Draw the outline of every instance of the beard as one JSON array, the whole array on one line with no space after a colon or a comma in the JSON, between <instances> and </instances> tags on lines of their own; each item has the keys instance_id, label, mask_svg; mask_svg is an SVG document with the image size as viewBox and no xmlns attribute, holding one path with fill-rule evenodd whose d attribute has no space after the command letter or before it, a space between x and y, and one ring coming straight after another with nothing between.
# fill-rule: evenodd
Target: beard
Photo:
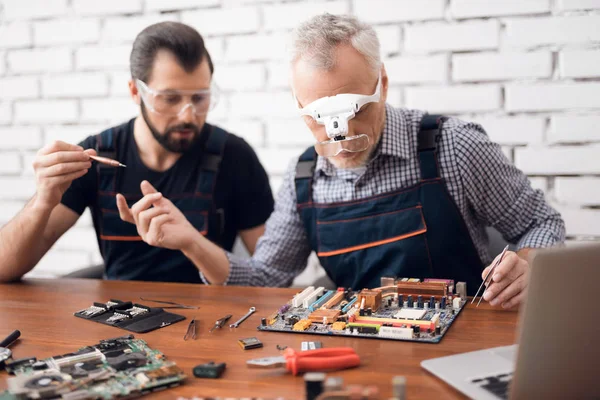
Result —
<instances>
[{"instance_id":1,"label":"beard","mask_svg":"<svg viewBox=\"0 0 600 400\"><path fill-rule=\"evenodd\" d=\"M141 113L144 120L156 141L168 151L176 153L183 153L189 150L199 138L201 133L201 128L194 124L190 123L179 124L168 128L162 133L150 122L146 108L142 101L141 108ZM192 138L187 138L177 139L173 137L173 133L191 129L193 133Z\"/></svg>"}]
</instances>

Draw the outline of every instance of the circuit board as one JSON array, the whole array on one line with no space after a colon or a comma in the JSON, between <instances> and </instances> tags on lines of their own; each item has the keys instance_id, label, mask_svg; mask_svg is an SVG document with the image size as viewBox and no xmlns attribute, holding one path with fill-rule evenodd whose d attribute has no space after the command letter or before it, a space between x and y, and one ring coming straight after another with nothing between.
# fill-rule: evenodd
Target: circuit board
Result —
<instances>
[{"instance_id":1,"label":"circuit board","mask_svg":"<svg viewBox=\"0 0 600 400\"><path fill-rule=\"evenodd\" d=\"M67 399L71 400L96 399L133 398L156 391L179 385L185 378L183 371L172 362L167 360L162 353L149 347L144 340L136 339L131 335L104 340L95 345L82 348L73 353L53 357L38 361L33 359L8 370L16 376L7 379L8 390L0 396L0 400L17 399Z\"/></svg>"},{"instance_id":2,"label":"circuit board","mask_svg":"<svg viewBox=\"0 0 600 400\"><path fill-rule=\"evenodd\" d=\"M378 288L353 291L340 288L333 290L311 286L296 294L292 299L266 318L262 318L258 330L265 331L356 337L432 343L439 343L466 304L466 283L457 282L455 294L454 280L444 279L426 279L422 282L414 278L382 278L382 285Z\"/></svg>"}]
</instances>

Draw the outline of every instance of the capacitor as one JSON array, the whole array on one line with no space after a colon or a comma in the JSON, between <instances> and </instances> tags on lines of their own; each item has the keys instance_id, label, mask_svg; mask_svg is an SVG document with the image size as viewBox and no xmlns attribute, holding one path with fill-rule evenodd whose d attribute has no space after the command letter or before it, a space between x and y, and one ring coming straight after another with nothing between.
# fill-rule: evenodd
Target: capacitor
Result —
<instances>
[{"instance_id":1,"label":"capacitor","mask_svg":"<svg viewBox=\"0 0 600 400\"><path fill-rule=\"evenodd\" d=\"M261 324L262 326L266 326L267 324L266 318L261 318Z\"/></svg>"},{"instance_id":2,"label":"capacitor","mask_svg":"<svg viewBox=\"0 0 600 400\"><path fill-rule=\"evenodd\" d=\"M401 308L404 302L404 299L403 294L399 294L398 297L398 304Z\"/></svg>"},{"instance_id":3,"label":"capacitor","mask_svg":"<svg viewBox=\"0 0 600 400\"><path fill-rule=\"evenodd\" d=\"M366 312L367 316L371 316L372 314L372 309L369 307Z\"/></svg>"},{"instance_id":4,"label":"capacitor","mask_svg":"<svg viewBox=\"0 0 600 400\"><path fill-rule=\"evenodd\" d=\"M413 300L412 295L408 295L408 303L409 307L413 307Z\"/></svg>"},{"instance_id":5,"label":"capacitor","mask_svg":"<svg viewBox=\"0 0 600 400\"><path fill-rule=\"evenodd\" d=\"M420 326L417 324L416 323L413 327L413 332L415 336L416 337L420 337Z\"/></svg>"},{"instance_id":6,"label":"capacitor","mask_svg":"<svg viewBox=\"0 0 600 400\"><path fill-rule=\"evenodd\" d=\"M359 315L361 316L365 316L365 311L364 309L360 309L359 311Z\"/></svg>"},{"instance_id":7,"label":"capacitor","mask_svg":"<svg viewBox=\"0 0 600 400\"><path fill-rule=\"evenodd\" d=\"M441 326L439 325L437 325L435 329L435 333L436 335L440 335L441 333Z\"/></svg>"},{"instance_id":8,"label":"capacitor","mask_svg":"<svg viewBox=\"0 0 600 400\"><path fill-rule=\"evenodd\" d=\"M430 303L429 302L425 302L424 305L424 309L429 309L429 305Z\"/></svg>"},{"instance_id":9,"label":"capacitor","mask_svg":"<svg viewBox=\"0 0 600 400\"><path fill-rule=\"evenodd\" d=\"M432 296L431 295L429 303L432 305L435 303L435 298L436 297Z\"/></svg>"},{"instance_id":10,"label":"capacitor","mask_svg":"<svg viewBox=\"0 0 600 400\"><path fill-rule=\"evenodd\" d=\"M446 306L446 296L443 296L441 300L441 302L440 306L443 310Z\"/></svg>"}]
</instances>

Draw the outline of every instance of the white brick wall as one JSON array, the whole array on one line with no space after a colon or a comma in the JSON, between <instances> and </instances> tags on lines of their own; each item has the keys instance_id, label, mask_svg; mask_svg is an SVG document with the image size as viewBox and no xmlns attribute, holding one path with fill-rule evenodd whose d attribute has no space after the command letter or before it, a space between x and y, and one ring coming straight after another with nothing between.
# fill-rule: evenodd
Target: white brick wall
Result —
<instances>
[{"instance_id":1,"label":"white brick wall","mask_svg":"<svg viewBox=\"0 0 600 400\"><path fill-rule=\"evenodd\" d=\"M308 17L326 11L333 13L351 12L374 27L380 39L382 53L389 79L388 103L450 114L482 124L492 139L529 175L532 185L543 190L551 201L565 214L569 238L600 237L600 17L600 0L138 0L0 0L0 187L10 187L12 191L0 191L0 225L9 220L31 196L35 186L31 163L39 147L58 139L74 143L137 114L138 109L130 99L127 85L131 44L137 34L150 23L173 19L191 24L203 34L216 68L215 80L223 91L219 105L208 118L242 137L253 146L270 174L271 184L276 190L290 161L314 141L310 133L296 114L288 86L287 41L290 30ZM39 265L32 275L51 276L101 261L88 212Z\"/></svg>"}]
</instances>

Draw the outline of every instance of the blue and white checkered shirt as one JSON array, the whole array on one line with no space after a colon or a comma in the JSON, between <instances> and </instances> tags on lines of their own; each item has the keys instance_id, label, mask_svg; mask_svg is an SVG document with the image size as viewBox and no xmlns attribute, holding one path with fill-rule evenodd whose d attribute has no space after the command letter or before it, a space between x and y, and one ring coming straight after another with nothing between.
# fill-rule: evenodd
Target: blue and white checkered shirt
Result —
<instances>
[{"instance_id":1,"label":"blue and white checkered shirt","mask_svg":"<svg viewBox=\"0 0 600 400\"><path fill-rule=\"evenodd\" d=\"M518 248L537 248L550 246L565 240L565 226L560 214L547 204L542 191L532 189L527 177L508 160L498 144L491 142L481 126L451 118L443 124L442 137L438 147L438 158L441 174L453 199L461 212L482 262L487 265L492 259L488 249L487 225L495 227L508 242L517 243ZM363 170L337 170L326 158L318 157L313 179L313 200L318 203L328 203L361 199L411 186L420 180L419 162L417 154L417 136L424 111L399 109L386 105L386 122L381 140L371 160ZM253 258L244 259L227 253L231 269L226 284L258 286L289 286L294 278L305 268L311 249L302 220L296 208L295 171L297 160L292 160L277 198L274 211L266 223L266 233L259 239Z\"/></svg>"}]
</instances>

